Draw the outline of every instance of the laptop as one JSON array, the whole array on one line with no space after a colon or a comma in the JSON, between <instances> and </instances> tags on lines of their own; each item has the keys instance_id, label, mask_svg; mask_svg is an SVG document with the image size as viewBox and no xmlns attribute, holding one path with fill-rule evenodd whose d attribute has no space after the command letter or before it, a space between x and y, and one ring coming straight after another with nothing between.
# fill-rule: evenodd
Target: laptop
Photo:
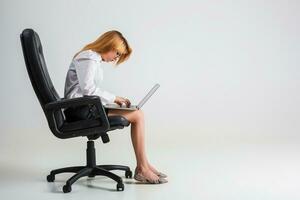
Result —
<instances>
[{"instance_id":1,"label":"laptop","mask_svg":"<svg viewBox=\"0 0 300 200\"><path fill-rule=\"evenodd\" d=\"M138 105L130 105L130 107L126 107L126 105L124 105L120 106L119 104L115 103L111 103L104 105L104 107L110 109L127 110L139 110L148 100L160 86L158 83L156 84L155 84L145 97L140 101Z\"/></svg>"}]
</instances>

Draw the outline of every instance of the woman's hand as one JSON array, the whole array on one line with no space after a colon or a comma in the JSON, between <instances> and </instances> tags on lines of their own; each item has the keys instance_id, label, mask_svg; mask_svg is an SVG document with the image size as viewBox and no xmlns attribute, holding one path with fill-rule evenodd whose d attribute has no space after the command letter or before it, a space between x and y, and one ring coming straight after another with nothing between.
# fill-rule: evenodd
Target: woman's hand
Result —
<instances>
[{"instance_id":1,"label":"woman's hand","mask_svg":"<svg viewBox=\"0 0 300 200\"><path fill-rule=\"evenodd\" d=\"M125 103L127 108L128 107L131 105L131 101L130 103L129 99L118 96L116 96L116 98L114 102L115 103L119 104L121 107L123 103Z\"/></svg>"}]
</instances>

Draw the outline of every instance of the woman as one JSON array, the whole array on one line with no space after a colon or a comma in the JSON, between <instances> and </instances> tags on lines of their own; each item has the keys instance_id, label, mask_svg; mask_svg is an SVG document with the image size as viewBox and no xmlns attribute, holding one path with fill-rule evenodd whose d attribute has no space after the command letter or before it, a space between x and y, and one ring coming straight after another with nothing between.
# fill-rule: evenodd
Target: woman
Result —
<instances>
[{"instance_id":1,"label":"woman","mask_svg":"<svg viewBox=\"0 0 300 200\"><path fill-rule=\"evenodd\" d=\"M131 102L127 99L123 97L117 96L112 93L98 87L96 82L103 79L103 72L101 64L103 62L114 62L115 66L116 66L127 60L131 54L132 50L127 41L119 31L112 30L104 33L93 42L88 44L82 49L75 54L68 70L65 84L64 97L67 98L81 97L84 95L98 95L100 98L103 105L109 103L126 104L126 106L130 106ZM168 181L164 178L168 177L154 168L149 162L146 156L145 149L145 133L144 114L142 110L129 111L127 110L115 110L104 108L108 116L117 115L121 115L131 122L131 137L133 146L135 153L137 166L135 167L134 179L138 181L149 183L164 183ZM82 106L75 109L69 108L65 110L65 114L69 119L76 120L84 118L97 118L92 109L85 106Z\"/></svg>"}]
</instances>

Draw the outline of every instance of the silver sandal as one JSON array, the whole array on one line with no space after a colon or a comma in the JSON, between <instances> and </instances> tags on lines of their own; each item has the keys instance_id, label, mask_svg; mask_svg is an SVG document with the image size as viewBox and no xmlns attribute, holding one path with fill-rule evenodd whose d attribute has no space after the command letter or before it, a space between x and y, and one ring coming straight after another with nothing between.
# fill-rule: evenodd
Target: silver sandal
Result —
<instances>
[{"instance_id":1,"label":"silver sandal","mask_svg":"<svg viewBox=\"0 0 300 200\"><path fill-rule=\"evenodd\" d=\"M167 175L161 172L158 172L158 174L155 173L158 177L163 178L167 178ZM135 175L136 173L136 167L135 169Z\"/></svg>"},{"instance_id":2,"label":"silver sandal","mask_svg":"<svg viewBox=\"0 0 300 200\"><path fill-rule=\"evenodd\" d=\"M162 178L167 178L167 175L161 172L158 172L157 176L161 177Z\"/></svg>"},{"instance_id":3,"label":"silver sandal","mask_svg":"<svg viewBox=\"0 0 300 200\"><path fill-rule=\"evenodd\" d=\"M148 179L142 175L138 173L135 173L134 178L134 179L143 183L150 184L159 184L166 183L169 182L165 179L160 177L158 178L160 179L154 180L153 181Z\"/></svg>"}]
</instances>

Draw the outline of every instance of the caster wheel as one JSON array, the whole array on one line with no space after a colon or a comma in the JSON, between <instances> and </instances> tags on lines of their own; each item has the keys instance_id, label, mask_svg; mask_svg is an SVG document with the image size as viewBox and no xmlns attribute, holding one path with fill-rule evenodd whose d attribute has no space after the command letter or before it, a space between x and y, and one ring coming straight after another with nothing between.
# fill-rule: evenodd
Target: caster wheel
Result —
<instances>
[{"instance_id":1,"label":"caster wheel","mask_svg":"<svg viewBox=\"0 0 300 200\"><path fill-rule=\"evenodd\" d=\"M132 178L132 171L126 171L125 173L125 177L128 178Z\"/></svg>"},{"instance_id":2,"label":"caster wheel","mask_svg":"<svg viewBox=\"0 0 300 200\"><path fill-rule=\"evenodd\" d=\"M71 192L72 188L70 187L72 186L66 185L63 186L63 191L64 193L68 193Z\"/></svg>"},{"instance_id":3,"label":"caster wheel","mask_svg":"<svg viewBox=\"0 0 300 200\"><path fill-rule=\"evenodd\" d=\"M93 178L96 176L94 174L90 174L90 175L87 176Z\"/></svg>"},{"instance_id":4,"label":"caster wheel","mask_svg":"<svg viewBox=\"0 0 300 200\"><path fill-rule=\"evenodd\" d=\"M53 182L55 180L55 176L50 174L50 175L47 176L47 181L49 182Z\"/></svg>"},{"instance_id":5,"label":"caster wheel","mask_svg":"<svg viewBox=\"0 0 300 200\"><path fill-rule=\"evenodd\" d=\"M117 186L117 191L124 191L124 184L122 183L118 183Z\"/></svg>"}]
</instances>

